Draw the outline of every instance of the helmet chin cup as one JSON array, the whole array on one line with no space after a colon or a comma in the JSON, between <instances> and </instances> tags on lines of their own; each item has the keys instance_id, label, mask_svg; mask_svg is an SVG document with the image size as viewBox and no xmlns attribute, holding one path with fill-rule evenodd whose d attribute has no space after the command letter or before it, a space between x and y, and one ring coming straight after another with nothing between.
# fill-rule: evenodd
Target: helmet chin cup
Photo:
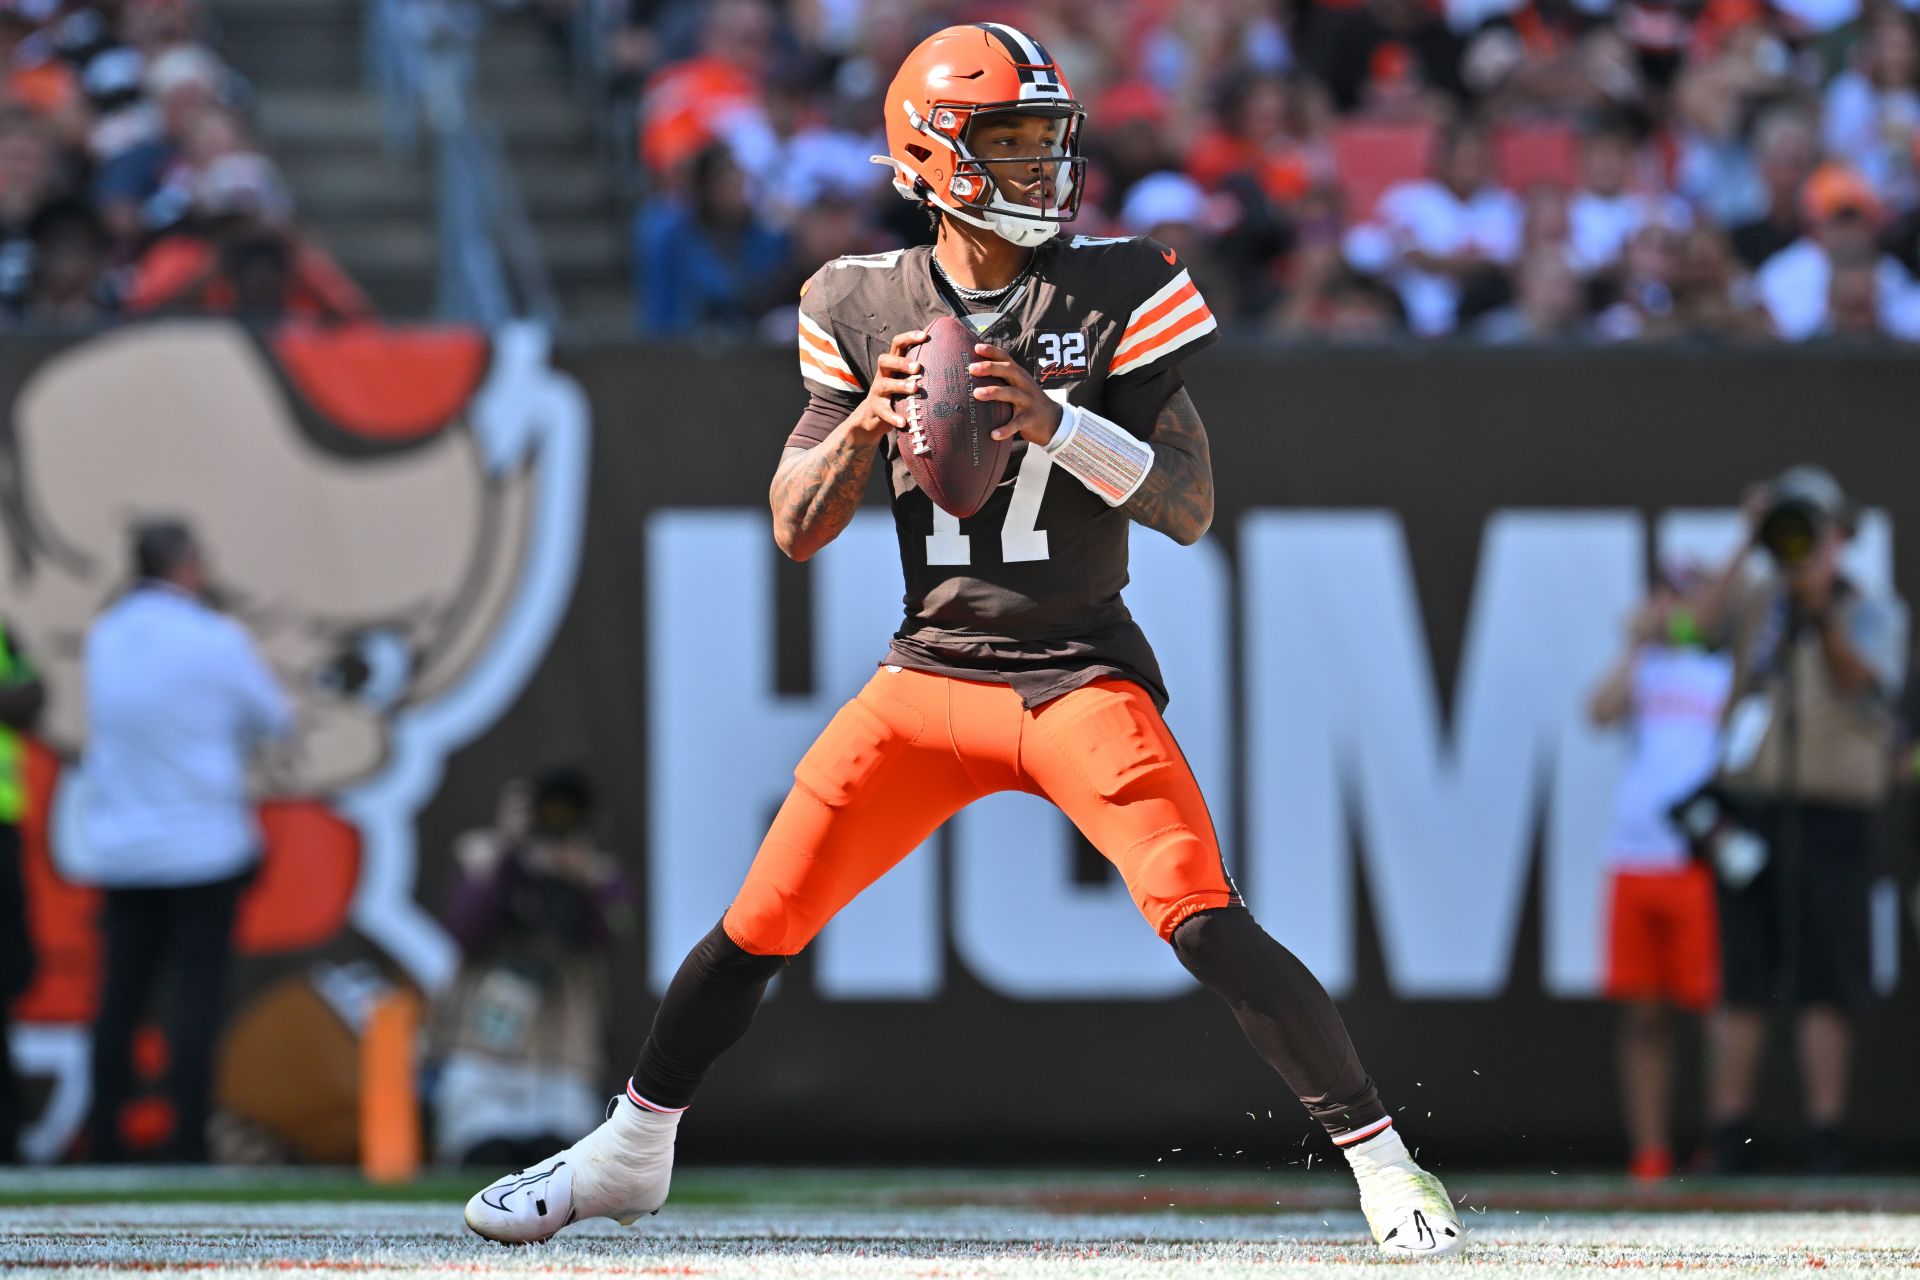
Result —
<instances>
[{"instance_id":1,"label":"helmet chin cup","mask_svg":"<svg viewBox=\"0 0 1920 1280\"><path fill-rule=\"evenodd\" d=\"M1036 247L1055 237L1058 233L1062 224L1056 221L1040 221L997 213L986 215L990 230L1015 246L1026 248Z\"/></svg>"},{"instance_id":2,"label":"helmet chin cup","mask_svg":"<svg viewBox=\"0 0 1920 1280\"><path fill-rule=\"evenodd\" d=\"M960 208L943 202L934 202L947 214L970 225L997 235L1017 247L1034 248L1056 237L1063 223L1052 220L1041 220L998 212L990 208L978 211Z\"/></svg>"}]
</instances>

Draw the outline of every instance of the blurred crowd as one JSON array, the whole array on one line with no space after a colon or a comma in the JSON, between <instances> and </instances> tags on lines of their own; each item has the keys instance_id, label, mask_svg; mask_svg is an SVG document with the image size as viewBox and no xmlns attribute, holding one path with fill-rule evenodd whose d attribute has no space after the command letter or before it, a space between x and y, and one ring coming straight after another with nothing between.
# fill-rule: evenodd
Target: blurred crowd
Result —
<instances>
[{"instance_id":1,"label":"blurred crowd","mask_svg":"<svg viewBox=\"0 0 1920 1280\"><path fill-rule=\"evenodd\" d=\"M0 0L0 324L85 325L119 314L177 310L214 311L270 320L288 314L344 319L369 312L365 296L296 228L292 193L250 128L248 85L213 51L206 0Z\"/></svg>"},{"instance_id":2,"label":"blurred crowd","mask_svg":"<svg viewBox=\"0 0 1920 1280\"><path fill-rule=\"evenodd\" d=\"M616 112L633 112L643 195L634 228L638 325L648 333L789 331L796 288L823 259L926 240L927 220L895 195L881 166L883 89L913 44L943 24L988 19L1018 24L1045 43L1090 111L1088 187L1077 232L1152 235L1180 249L1223 325L1244 335L1356 340L1461 334L1479 340L1787 339L1920 340L1920 41L1915 14L1890 0L1027 0L1012 4L947 0L607 0ZM545 0L558 13L591 0Z\"/></svg>"}]
</instances>

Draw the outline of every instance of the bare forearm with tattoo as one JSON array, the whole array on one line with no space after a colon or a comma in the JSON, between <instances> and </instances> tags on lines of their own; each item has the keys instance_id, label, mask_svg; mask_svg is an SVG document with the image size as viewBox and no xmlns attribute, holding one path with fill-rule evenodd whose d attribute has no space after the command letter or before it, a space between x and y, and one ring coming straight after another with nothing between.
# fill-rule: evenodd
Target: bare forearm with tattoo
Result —
<instances>
[{"instance_id":1,"label":"bare forearm with tattoo","mask_svg":"<svg viewBox=\"0 0 1920 1280\"><path fill-rule=\"evenodd\" d=\"M1182 545L1192 545L1207 531L1213 517L1214 495L1208 439L1200 416L1185 388L1176 391L1159 412L1151 442L1155 461L1137 492L1121 507L1133 520L1159 531Z\"/></svg>"},{"instance_id":2,"label":"bare forearm with tattoo","mask_svg":"<svg viewBox=\"0 0 1920 1280\"><path fill-rule=\"evenodd\" d=\"M791 447L785 451L769 492L776 541L783 552L796 561L808 560L846 528L858 506L872 472L879 443L905 424L894 404L899 397L915 392L914 380L923 369L908 353L927 339L924 331L913 330L892 336L887 353L879 355L865 398L818 444L809 448Z\"/></svg>"},{"instance_id":3,"label":"bare forearm with tattoo","mask_svg":"<svg viewBox=\"0 0 1920 1280\"><path fill-rule=\"evenodd\" d=\"M848 525L868 484L878 450L874 445L858 443L844 424L821 443L810 448L787 448L769 490L776 542L784 553L796 561L805 561L830 542Z\"/></svg>"}]
</instances>

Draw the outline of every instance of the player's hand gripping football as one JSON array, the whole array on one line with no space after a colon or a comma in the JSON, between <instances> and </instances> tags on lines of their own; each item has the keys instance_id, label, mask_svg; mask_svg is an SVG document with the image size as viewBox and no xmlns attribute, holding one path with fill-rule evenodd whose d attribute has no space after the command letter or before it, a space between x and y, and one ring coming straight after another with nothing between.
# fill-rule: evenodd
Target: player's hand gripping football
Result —
<instances>
[{"instance_id":1,"label":"player's hand gripping football","mask_svg":"<svg viewBox=\"0 0 1920 1280\"><path fill-rule=\"evenodd\" d=\"M847 428L855 443L868 447L880 443L890 431L904 428L905 421L896 403L899 398L912 394L923 367L908 353L928 339L924 331L915 330L897 334L890 341L890 350L878 357L873 378L866 398L849 418Z\"/></svg>"},{"instance_id":2,"label":"player's hand gripping football","mask_svg":"<svg viewBox=\"0 0 1920 1280\"><path fill-rule=\"evenodd\" d=\"M1014 361L1009 353L992 344L980 343L973 350L979 358L969 365L969 374L1000 379L1002 385L977 388L973 393L976 399L1002 401L1012 405L1012 419L992 433L995 440L1005 440L1017 435L1034 444L1044 446L1051 441L1063 417L1062 405L1046 395L1027 371Z\"/></svg>"}]
</instances>

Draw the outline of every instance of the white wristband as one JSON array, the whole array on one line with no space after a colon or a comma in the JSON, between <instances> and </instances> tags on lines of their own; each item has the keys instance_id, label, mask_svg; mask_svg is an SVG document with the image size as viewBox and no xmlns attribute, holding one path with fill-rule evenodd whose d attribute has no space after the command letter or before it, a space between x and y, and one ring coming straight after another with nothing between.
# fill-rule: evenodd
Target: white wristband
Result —
<instances>
[{"instance_id":1,"label":"white wristband","mask_svg":"<svg viewBox=\"0 0 1920 1280\"><path fill-rule=\"evenodd\" d=\"M1115 424L1082 407L1065 405L1059 427L1044 449L1054 463L1062 467L1111 507L1121 506L1135 494L1153 466L1154 456L1152 447Z\"/></svg>"}]
</instances>

